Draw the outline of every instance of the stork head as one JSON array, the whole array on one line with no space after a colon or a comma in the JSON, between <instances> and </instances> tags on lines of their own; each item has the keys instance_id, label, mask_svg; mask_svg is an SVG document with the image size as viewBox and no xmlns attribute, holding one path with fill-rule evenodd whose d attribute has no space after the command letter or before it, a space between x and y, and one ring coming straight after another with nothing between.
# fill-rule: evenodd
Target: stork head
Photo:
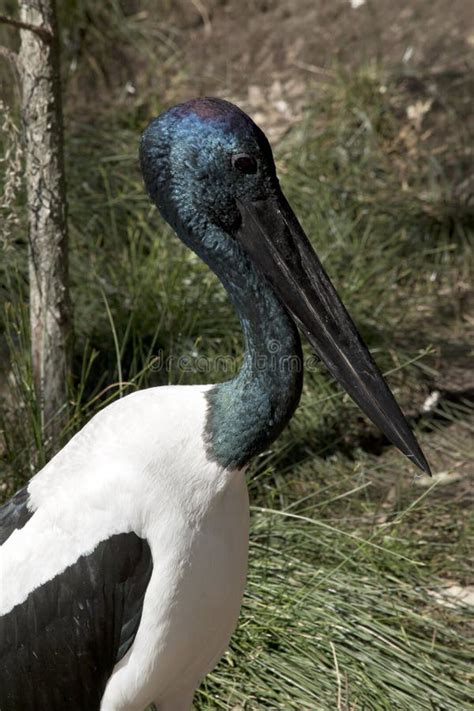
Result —
<instances>
[{"instance_id":1,"label":"stork head","mask_svg":"<svg viewBox=\"0 0 474 711\"><path fill-rule=\"evenodd\" d=\"M140 151L141 167L148 192L164 217L180 233L183 226L189 238L200 239L203 226L212 223L224 229L227 234L234 235L241 221L237 201L260 201L277 194L279 190L271 148L264 134L248 116L237 107L223 100L211 98L193 100L170 109L152 121L142 136Z\"/></svg>"},{"instance_id":2,"label":"stork head","mask_svg":"<svg viewBox=\"0 0 474 711\"><path fill-rule=\"evenodd\" d=\"M147 190L163 216L187 244L210 263L209 250L242 250L264 280L268 280L313 347L330 371L359 406L396 446L428 474L429 466L406 420L333 286L279 186L271 149L265 135L248 116L237 107L221 99L206 98L193 100L170 109L152 121L142 136L140 147L140 162Z\"/></svg>"}]
</instances>

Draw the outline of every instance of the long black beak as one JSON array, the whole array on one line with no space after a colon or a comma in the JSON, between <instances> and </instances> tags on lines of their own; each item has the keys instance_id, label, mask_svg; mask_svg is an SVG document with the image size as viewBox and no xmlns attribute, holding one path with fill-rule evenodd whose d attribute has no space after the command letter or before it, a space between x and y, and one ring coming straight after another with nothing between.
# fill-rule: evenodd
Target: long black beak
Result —
<instances>
[{"instance_id":1,"label":"long black beak","mask_svg":"<svg viewBox=\"0 0 474 711\"><path fill-rule=\"evenodd\" d=\"M285 197L281 192L278 196L256 202L237 202L243 219L236 237L257 266L270 281L282 301L299 324L312 346L329 370L363 411L398 448L426 473L431 474L429 466L401 410L345 308Z\"/></svg>"}]
</instances>

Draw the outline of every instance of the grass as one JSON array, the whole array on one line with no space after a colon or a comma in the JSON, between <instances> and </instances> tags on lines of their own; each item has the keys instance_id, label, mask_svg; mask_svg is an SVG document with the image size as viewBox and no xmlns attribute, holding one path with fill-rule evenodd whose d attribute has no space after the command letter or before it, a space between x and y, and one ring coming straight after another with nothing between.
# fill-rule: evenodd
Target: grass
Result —
<instances>
[{"instance_id":1,"label":"grass","mask_svg":"<svg viewBox=\"0 0 474 711\"><path fill-rule=\"evenodd\" d=\"M230 651L199 692L200 708L233 708L237 703L246 708L305 709L389 709L414 707L418 709L455 709L467 707L472 692L468 685L470 666L468 652L459 649L463 635L430 615L436 612L414 561L398 553L400 545L387 530L381 548L372 548L376 543L359 540L348 555L348 543L338 529L324 530L317 523L290 521L271 513L255 513L252 541L252 563L241 623ZM450 614L450 622L461 624L462 610ZM322 562L314 566L314 559Z\"/></svg>"},{"instance_id":2,"label":"grass","mask_svg":"<svg viewBox=\"0 0 474 711\"><path fill-rule=\"evenodd\" d=\"M452 581L465 586L469 579L465 471L473 456L470 402L461 396L455 402L441 401L435 412L418 420L418 433L436 470L463 476L425 486L408 464L376 433L324 372L311 366L307 371L301 406L285 434L255 462L248 477L253 507L249 580L239 627L228 652L195 697L197 709L444 709L467 709L474 701L467 635L470 609L441 595ZM467 357L462 302L472 269L470 213L419 132L409 126L399 107L404 98L398 79L370 66L350 76L336 69L331 83L315 86L303 120L275 150L283 187L367 341L405 409L414 415L436 382L438 364L449 368L446 347L456 337L462 358ZM148 116L160 109L155 99L123 100L117 111L112 101L92 119L82 121L73 96L67 122L67 158L70 210L71 274L75 316L76 341L70 418L64 441L111 399L148 385L225 379L229 374L160 368L160 357L186 353L211 357L242 352L239 325L216 278L171 235L145 197L136 162L137 136ZM6 383L7 396L2 415L3 449L1 468L3 496L11 495L49 455L41 441L29 363L26 295L24 219L21 194L13 207L17 216L0 267L4 287L1 326L13 376ZM68 86L80 87L82 60L101 78L108 39L98 35L87 40L77 75ZM151 42L135 16L132 28L148 52ZM127 33L119 28L128 52Z\"/></svg>"}]
</instances>

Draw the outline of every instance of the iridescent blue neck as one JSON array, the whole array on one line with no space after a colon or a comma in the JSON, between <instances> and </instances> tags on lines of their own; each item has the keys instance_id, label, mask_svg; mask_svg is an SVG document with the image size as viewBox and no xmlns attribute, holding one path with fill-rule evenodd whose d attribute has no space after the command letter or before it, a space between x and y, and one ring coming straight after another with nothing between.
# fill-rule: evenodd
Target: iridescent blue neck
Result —
<instances>
[{"instance_id":1,"label":"iridescent blue neck","mask_svg":"<svg viewBox=\"0 0 474 711\"><path fill-rule=\"evenodd\" d=\"M148 193L168 223L175 229L181 240L197 253L219 277L235 307L243 328L245 343L243 365L235 378L208 390L207 440L209 455L225 467L243 467L251 458L264 450L280 433L291 417L299 401L302 384L301 345L296 327L267 281L255 268L233 236L241 222L235 198L236 176L227 157L242 150L257 151L261 157L260 184L240 182L240 196L251 200L274 189L276 178L269 145L262 133L244 114L225 102L211 99L176 107L154 120L143 134L140 149L141 166Z\"/></svg>"},{"instance_id":2,"label":"iridescent blue neck","mask_svg":"<svg viewBox=\"0 0 474 711\"><path fill-rule=\"evenodd\" d=\"M250 459L268 447L281 432L291 417L299 401L302 385L302 366L301 345L296 326L276 296L268 281L259 274L236 242L232 241L215 226L207 227L205 238L201 240L199 254L219 277L238 313L243 329L245 344L243 364L238 374L231 380L213 387L207 394L209 405L207 428L209 454L225 467L240 468L247 464Z\"/></svg>"}]
</instances>

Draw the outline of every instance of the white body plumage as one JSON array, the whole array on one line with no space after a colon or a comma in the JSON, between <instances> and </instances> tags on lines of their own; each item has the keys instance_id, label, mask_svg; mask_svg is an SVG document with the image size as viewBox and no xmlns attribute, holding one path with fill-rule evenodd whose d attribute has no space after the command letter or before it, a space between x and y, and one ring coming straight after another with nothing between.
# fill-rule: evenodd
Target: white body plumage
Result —
<instances>
[{"instance_id":1,"label":"white body plumage","mask_svg":"<svg viewBox=\"0 0 474 711\"><path fill-rule=\"evenodd\" d=\"M183 711L191 706L194 689L221 656L236 625L246 578L248 539L248 496L243 472L224 469L207 456L205 444L206 391L210 386L172 386L143 390L119 400L98 413L29 483L29 508L36 512L23 528L15 531L0 549L0 577L5 581L0 598L0 615L27 598L30 592L66 569L114 534L132 531L149 542L153 560L153 572L145 595L141 620L133 645L112 672L102 700L101 711L141 711L153 700L161 711Z\"/></svg>"}]
</instances>

